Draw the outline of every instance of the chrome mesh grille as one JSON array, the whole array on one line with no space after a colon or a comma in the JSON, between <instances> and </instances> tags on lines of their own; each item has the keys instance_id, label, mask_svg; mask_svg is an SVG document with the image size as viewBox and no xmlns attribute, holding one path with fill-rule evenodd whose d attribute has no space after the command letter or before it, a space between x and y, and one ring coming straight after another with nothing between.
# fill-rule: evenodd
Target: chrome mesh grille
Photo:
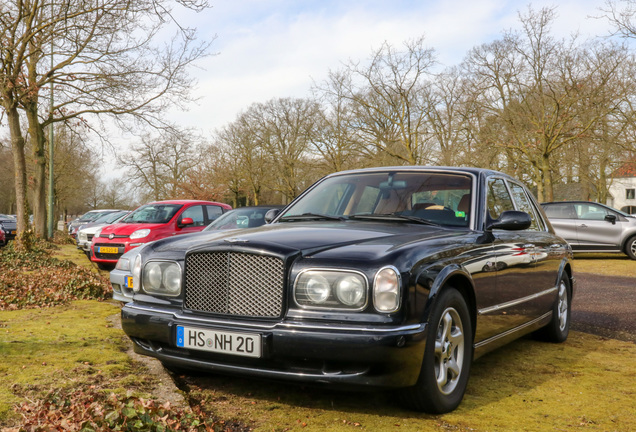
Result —
<instances>
[{"instance_id":1,"label":"chrome mesh grille","mask_svg":"<svg viewBox=\"0 0 636 432\"><path fill-rule=\"evenodd\" d=\"M282 311L284 278L284 266L281 258L234 252L204 252L187 255L186 264L185 287L185 308L190 310L249 317L279 317Z\"/></svg>"}]
</instances>

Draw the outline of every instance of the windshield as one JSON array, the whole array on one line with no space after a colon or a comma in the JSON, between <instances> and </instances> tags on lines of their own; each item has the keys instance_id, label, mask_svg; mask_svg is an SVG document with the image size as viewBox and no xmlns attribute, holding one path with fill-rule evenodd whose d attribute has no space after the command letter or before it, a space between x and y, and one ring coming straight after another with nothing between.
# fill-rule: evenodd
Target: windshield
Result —
<instances>
[{"instance_id":1,"label":"windshield","mask_svg":"<svg viewBox=\"0 0 636 432\"><path fill-rule=\"evenodd\" d=\"M182 206L179 204L148 204L138 208L121 221L123 223L166 223L170 221Z\"/></svg>"},{"instance_id":2,"label":"windshield","mask_svg":"<svg viewBox=\"0 0 636 432\"><path fill-rule=\"evenodd\" d=\"M225 230L256 227L265 224L265 215L270 208L248 208L246 209L235 209L225 213L219 217L213 222L202 231Z\"/></svg>"},{"instance_id":3,"label":"windshield","mask_svg":"<svg viewBox=\"0 0 636 432\"><path fill-rule=\"evenodd\" d=\"M414 221L419 220L447 226L469 227L471 203L472 177L468 175L428 171L392 171L388 172L358 173L331 177L319 183L286 211L279 221L314 218L329 219L354 219Z\"/></svg>"}]
</instances>

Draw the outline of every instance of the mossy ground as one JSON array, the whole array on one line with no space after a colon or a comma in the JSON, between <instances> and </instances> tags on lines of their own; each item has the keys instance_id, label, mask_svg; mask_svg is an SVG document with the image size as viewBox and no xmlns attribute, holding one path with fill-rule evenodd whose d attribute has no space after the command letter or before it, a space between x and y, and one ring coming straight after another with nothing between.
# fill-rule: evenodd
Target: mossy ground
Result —
<instances>
[{"instance_id":1,"label":"mossy ground","mask_svg":"<svg viewBox=\"0 0 636 432\"><path fill-rule=\"evenodd\" d=\"M120 377L123 382L133 369L133 364L125 352L125 341L121 331L109 324L107 318L118 312L118 306L107 302L89 301L77 301L68 305L42 309L31 309L0 312L0 424L12 417L12 407L28 394L43 394L53 388L71 388L90 384L96 379Z\"/></svg>"},{"instance_id":2,"label":"mossy ground","mask_svg":"<svg viewBox=\"0 0 636 432\"><path fill-rule=\"evenodd\" d=\"M574 261L574 269L575 273L591 273L601 275L627 277L636 277L636 261L630 259L627 255L621 254L580 253L576 253Z\"/></svg>"},{"instance_id":3,"label":"mossy ground","mask_svg":"<svg viewBox=\"0 0 636 432\"><path fill-rule=\"evenodd\" d=\"M430 416L402 410L389 392L371 391L359 393L214 375L191 375L177 378L192 405L198 405L208 416L248 425L258 431L388 430L411 431L623 431L636 430L636 344L573 332L565 344L551 344L524 338L477 360L473 365L468 390L463 402L456 411L442 416ZM112 326L109 319L120 310L117 304L97 301L77 301L67 305L48 308L0 312L0 427L19 424L19 418L12 408L25 399L40 397L50 390L89 386L96 382L111 382L115 393L135 392L145 397L153 379L143 367L131 361L124 351L127 343L122 331ZM606 258L577 258L575 271L584 272L612 268L622 276L625 269L634 268L634 262L614 256ZM81 252L65 245L59 249L81 262Z\"/></svg>"},{"instance_id":4,"label":"mossy ground","mask_svg":"<svg viewBox=\"0 0 636 432\"><path fill-rule=\"evenodd\" d=\"M370 430L429 431L451 430L456 431L623 431L636 430L636 348L634 344L573 332L565 344L552 344L524 338L479 359L473 364L467 394L457 410L446 415L432 416L406 411L399 407L391 393L378 391L358 393L329 390L319 388L217 376L180 376L178 380L193 400L214 416L239 420L259 431L285 431L289 430L324 431Z\"/></svg>"}]
</instances>

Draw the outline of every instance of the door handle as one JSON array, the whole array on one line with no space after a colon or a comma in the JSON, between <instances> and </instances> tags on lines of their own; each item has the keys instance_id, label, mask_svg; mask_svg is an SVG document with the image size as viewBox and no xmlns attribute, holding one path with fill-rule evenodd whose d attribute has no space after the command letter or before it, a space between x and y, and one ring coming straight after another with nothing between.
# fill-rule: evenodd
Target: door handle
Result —
<instances>
[{"instance_id":1,"label":"door handle","mask_svg":"<svg viewBox=\"0 0 636 432\"><path fill-rule=\"evenodd\" d=\"M587 228L587 225L586 224L582 224L577 227L583 228Z\"/></svg>"}]
</instances>

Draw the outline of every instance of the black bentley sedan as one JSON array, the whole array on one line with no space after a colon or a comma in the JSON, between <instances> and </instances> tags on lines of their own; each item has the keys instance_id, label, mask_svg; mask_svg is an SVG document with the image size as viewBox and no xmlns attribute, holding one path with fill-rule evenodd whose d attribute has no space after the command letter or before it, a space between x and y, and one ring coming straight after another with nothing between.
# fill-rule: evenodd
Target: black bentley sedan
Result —
<instances>
[{"instance_id":1,"label":"black bentley sedan","mask_svg":"<svg viewBox=\"0 0 636 432\"><path fill-rule=\"evenodd\" d=\"M259 228L159 240L144 248L133 263L134 299L122 308L122 325L138 353L156 357L169 368L201 370L277 379L348 386L377 386L395 389L406 407L430 413L445 413L457 407L465 394L472 359L532 331L553 342L563 342L568 336L571 300L574 292L570 246L555 234L536 200L520 182L500 172L467 168L423 167L390 167L338 172L318 181L278 214L269 214L270 223Z\"/></svg>"}]
</instances>

